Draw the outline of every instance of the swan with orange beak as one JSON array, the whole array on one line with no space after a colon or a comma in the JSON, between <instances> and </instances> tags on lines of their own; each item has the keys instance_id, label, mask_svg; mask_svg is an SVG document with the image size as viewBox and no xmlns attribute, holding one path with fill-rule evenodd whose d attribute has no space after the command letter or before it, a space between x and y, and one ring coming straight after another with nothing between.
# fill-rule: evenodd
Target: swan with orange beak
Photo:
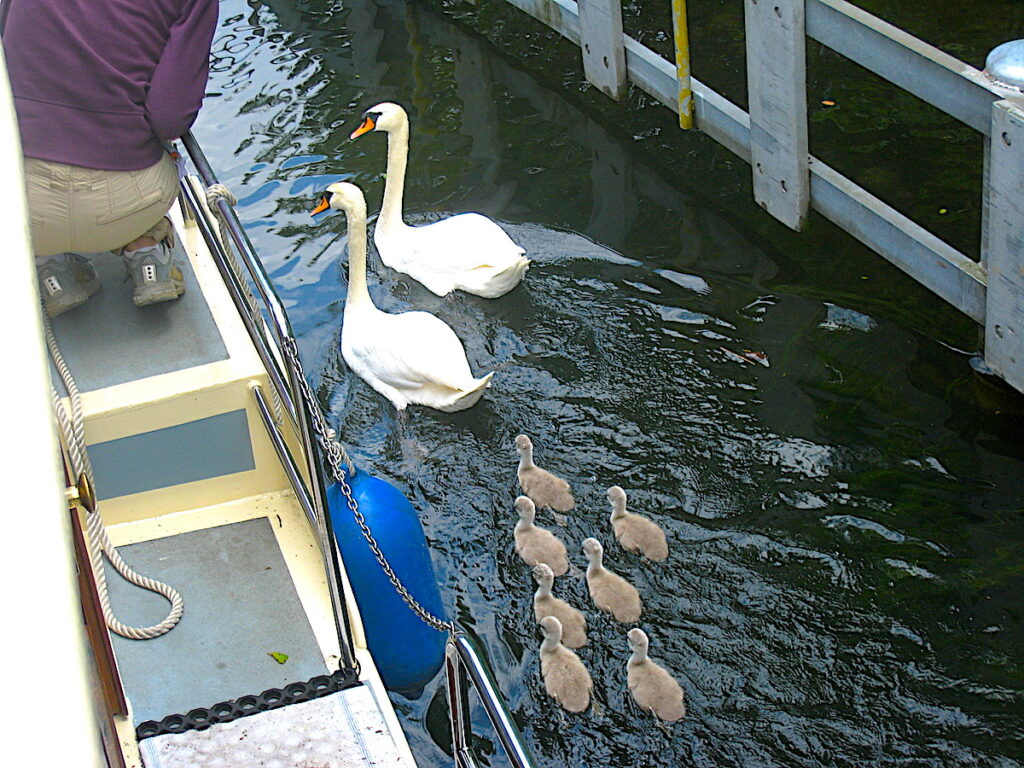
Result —
<instances>
[{"instance_id":1,"label":"swan with orange beak","mask_svg":"<svg viewBox=\"0 0 1024 768\"><path fill-rule=\"evenodd\" d=\"M405 110L399 105L385 102L368 109L349 138L355 139L369 132L380 131L388 134L387 171L383 203L374 232L374 242L384 264L415 279L435 294L443 297L456 289L486 298L496 298L512 290L523 278L531 262L523 256L524 249L515 244L506 232L492 220L478 213L458 214L427 225L413 226L405 224L402 211L409 138L409 122Z\"/></svg>"}]
</instances>

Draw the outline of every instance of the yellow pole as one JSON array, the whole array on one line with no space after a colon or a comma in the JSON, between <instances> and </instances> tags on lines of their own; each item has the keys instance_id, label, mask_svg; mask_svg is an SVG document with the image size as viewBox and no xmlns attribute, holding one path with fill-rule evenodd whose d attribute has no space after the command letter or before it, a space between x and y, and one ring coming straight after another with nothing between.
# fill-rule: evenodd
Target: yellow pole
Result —
<instances>
[{"instance_id":1,"label":"yellow pole","mask_svg":"<svg viewBox=\"0 0 1024 768\"><path fill-rule=\"evenodd\" d=\"M678 112L680 128L689 129L693 127L693 98L690 79L690 57L685 0L672 0L672 8L678 92Z\"/></svg>"}]
</instances>

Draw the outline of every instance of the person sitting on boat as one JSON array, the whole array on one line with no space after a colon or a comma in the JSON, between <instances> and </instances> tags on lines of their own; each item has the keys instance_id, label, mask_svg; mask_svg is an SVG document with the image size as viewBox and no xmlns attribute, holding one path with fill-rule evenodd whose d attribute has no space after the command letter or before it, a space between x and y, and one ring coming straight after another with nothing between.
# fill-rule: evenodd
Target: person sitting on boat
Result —
<instances>
[{"instance_id":1,"label":"person sitting on boat","mask_svg":"<svg viewBox=\"0 0 1024 768\"><path fill-rule=\"evenodd\" d=\"M177 169L165 145L188 130L199 113L207 82L211 44L218 13L218 0L6 0L3 44L21 135L33 247L44 304L51 318L82 303L100 287L96 271L84 253L119 251L134 282L133 301L139 306L178 298L184 291L183 273L172 256L173 230L165 216L177 195Z\"/></svg>"}]
</instances>

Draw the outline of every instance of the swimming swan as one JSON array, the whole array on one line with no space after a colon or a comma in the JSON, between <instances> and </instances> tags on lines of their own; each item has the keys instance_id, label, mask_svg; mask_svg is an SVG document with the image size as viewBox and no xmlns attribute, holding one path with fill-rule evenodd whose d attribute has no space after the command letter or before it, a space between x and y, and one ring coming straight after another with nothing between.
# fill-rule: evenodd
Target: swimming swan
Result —
<instances>
[{"instance_id":1,"label":"swimming swan","mask_svg":"<svg viewBox=\"0 0 1024 768\"><path fill-rule=\"evenodd\" d=\"M558 619L552 615L541 619L540 628L544 638L540 647L541 672L547 693L552 697L566 710L572 712L582 712L588 707L593 686L591 676L576 654L561 643L562 627Z\"/></svg>"},{"instance_id":2,"label":"swimming swan","mask_svg":"<svg viewBox=\"0 0 1024 768\"><path fill-rule=\"evenodd\" d=\"M515 446L520 456L517 474L521 489L538 506L542 507L546 506L560 512L565 512L574 508L575 504L569 485L566 481L535 465L533 461L533 443L527 435L520 435L515 438Z\"/></svg>"},{"instance_id":3,"label":"swimming swan","mask_svg":"<svg viewBox=\"0 0 1024 768\"><path fill-rule=\"evenodd\" d=\"M460 214L426 225L413 227L403 223L402 202L408 153L409 127L407 114L400 105L385 102L372 107L364 113L361 124L349 137L354 139L370 131L385 131L388 135L387 172L383 202L374 233L374 241L384 264L414 278L435 294L444 296L457 289L486 298L495 298L508 292L522 280L530 262L521 255L525 252L499 226L485 216L475 213Z\"/></svg>"},{"instance_id":4,"label":"swimming swan","mask_svg":"<svg viewBox=\"0 0 1024 768\"><path fill-rule=\"evenodd\" d=\"M348 220L349 281L341 341L342 354L349 367L401 411L409 404L420 404L448 412L463 410L475 404L489 385L493 372L477 379L472 376L462 343L448 325L430 313L415 311L392 314L381 311L372 302L366 283L366 208L362 192L353 184L340 182L331 185L323 194L314 214L330 208L344 210Z\"/></svg>"},{"instance_id":5,"label":"swimming swan","mask_svg":"<svg viewBox=\"0 0 1024 768\"><path fill-rule=\"evenodd\" d=\"M583 543L583 551L589 562L586 574L586 578L590 595L596 607L601 610L610 613L620 622L629 623L637 621L642 613L642 604L638 591L622 577L606 569L602 564L603 552L602 546L595 538L587 538Z\"/></svg>"},{"instance_id":6,"label":"swimming swan","mask_svg":"<svg viewBox=\"0 0 1024 768\"><path fill-rule=\"evenodd\" d=\"M664 532L657 524L645 517L626 511L626 494L620 486L611 486L606 493L612 507L610 519L615 536L624 549L631 552L637 552L654 561L665 560L669 554Z\"/></svg>"},{"instance_id":7,"label":"swimming swan","mask_svg":"<svg viewBox=\"0 0 1024 768\"><path fill-rule=\"evenodd\" d=\"M520 557L531 567L545 562L555 575L562 575L568 571L568 561L565 546L561 540L549 531L534 525L535 513L535 505L527 496L518 496L515 501L515 507L521 517L514 528L515 547Z\"/></svg>"},{"instance_id":8,"label":"swimming swan","mask_svg":"<svg viewBox=\"0 0 1024 768\"><path fill-rule=\"evenodd\" d=\"M667 721L677 721L686 715L683 690L676 680L662 667L647 657L649 641L644 631L638 628L632 628L627 634L628 643L632 653L627 663L627 685L636 702L644 711L652 712L660 718Z\"/></svg>"},{"instance_id":9,"label":"swimming swan","mask_svg":"<svg viewBox=\"0 0 1024 768\"><path fill-rule=\"evenodd\" d=\"M568 647L575 649L587 644L586 623L584 615L565 601L553 595L551 591L554 577L552 569L545 563L540 563L533 568L533 575L539 586L534 596L533 602L535 618L538 623L546 616L553 616L559 620L562 626L562 635L561 642Z\"/></svg>"}]
</instances>

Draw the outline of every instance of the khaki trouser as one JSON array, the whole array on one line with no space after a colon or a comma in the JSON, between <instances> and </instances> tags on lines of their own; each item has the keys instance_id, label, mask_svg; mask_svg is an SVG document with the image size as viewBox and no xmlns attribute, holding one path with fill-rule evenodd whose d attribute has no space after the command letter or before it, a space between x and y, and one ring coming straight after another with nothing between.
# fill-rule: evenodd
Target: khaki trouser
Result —
<instances>
[{"instance_id":1,"label":"khaki trouser","mask_svg":"<svg viewBox=\"0 0 1024 768\"><path fill-rule=\"evenodd\" d=\"M164 216L174 201L178 187L177 167L167 153L155 165L138 171L108 171L85 168L25 157L24 164L33 248L38 257L70 251L92 253L118 249L145 234L159 240L166 232Z\"/></svg>"}]
</instances>

